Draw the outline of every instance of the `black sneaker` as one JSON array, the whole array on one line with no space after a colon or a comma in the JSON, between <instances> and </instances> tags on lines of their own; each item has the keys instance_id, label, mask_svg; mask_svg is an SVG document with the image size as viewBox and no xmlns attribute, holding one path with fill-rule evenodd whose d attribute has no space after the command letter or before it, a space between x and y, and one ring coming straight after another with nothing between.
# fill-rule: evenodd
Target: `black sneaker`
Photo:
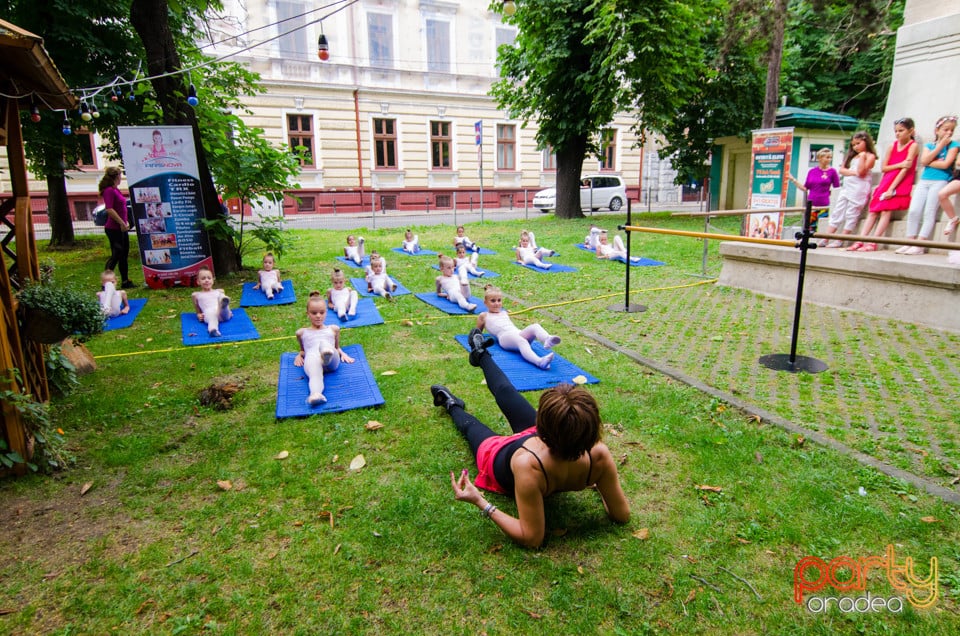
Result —
<instances>
[{"instance_id":1,"label":"black sneaker","mask_svg":"<svg viewBox=\"0 0 960 636\"><path fill-rule=\"evenodd\" d=\"M454 406L458 406L465 409L465 403L460 399L456 397L443 385L432 385L430 389L435 406L442 406L448 411Z\"/></svg>"},{"instance_id":2,"label":"black sneaker","mask_svg":"<svg viewBox=\"0 0 960 636\"><path fill-rule=\"evenodd\" d=\"M121 284L121 288L124 289L130 289L135 287L136 286L132 281L128 280L126 280Z\"/></svg>"},{"instance_id":3,"label":"black sneaker","mask_svg":"<svg viewBox=\"0 0 960 636\"><path fill-rule=\"evenodd\" d=\"M489 347L496 343L493 337L485 336L479 328L475 328L468 334L468 341L470 348L469 361L472 366L479 367L480 363L481 357Z\"/></svg>"}]
</instances>

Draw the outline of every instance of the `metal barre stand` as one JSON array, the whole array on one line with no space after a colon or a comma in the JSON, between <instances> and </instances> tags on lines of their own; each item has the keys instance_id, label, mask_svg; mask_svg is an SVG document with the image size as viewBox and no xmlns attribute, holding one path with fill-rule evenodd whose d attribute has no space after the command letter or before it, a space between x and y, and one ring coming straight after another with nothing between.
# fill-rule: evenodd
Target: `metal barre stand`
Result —
<instances>
[{"instance_id":1,"label":"metal barre stand","mask_svg":"<svg viewBox=\"0 0 960 636\"><path fill-rule=\"evenodd\" d=\"M810 240L813 234L810 227L812 204L808 201L805 208L802 231L796 234L795 238L799 241L796 245L800 250L797 292L791 340L791 349L789 354L770 354L759 357L760 364L772 370L796 373L802 371L817 373L827 370L828 366L823 361L810 357L796 355L804 281L807 250L816 248L816 244L811 245Z\"/></svg>"},{"instance_id":2,"label":"metal barre stand","mask_svg":"<svg viewBox=\"0 0 960 636\"><path fill-rule=\"evenodd\" d=\"M630 297L631 239L632 232L626 231L625 286L625 296L624 303L611 305L606 308L610 311L632 313L639 313L647 311L647 306L640 304L630 304ZM628 196L627 201L627 213L626 226L631 226L631 201ZM624 230L625 226L618 226L618 229Z\"/></svg>"}]
</instances>

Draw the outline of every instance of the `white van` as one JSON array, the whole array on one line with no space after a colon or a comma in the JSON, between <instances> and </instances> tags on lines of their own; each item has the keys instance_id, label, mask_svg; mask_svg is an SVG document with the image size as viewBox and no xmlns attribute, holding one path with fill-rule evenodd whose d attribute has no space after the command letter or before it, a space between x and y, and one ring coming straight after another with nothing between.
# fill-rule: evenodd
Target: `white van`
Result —
<instances>
[{"instance_id":1,"label":"white van","mask_svg":"<svg viewBox=\"0 0 960 636\"><path fill-rule=\"evenodd\" d=\"M598 175L586 175L581 178L580 197L581 210L586 211L591 210L595 211L604 208L614 211L620 210L627 200L625 184L620 176L602 174ZM550 188L537 193L533 200L533 206L545 213L556 209L556 188Z\"/></svg>"}]
</instances>

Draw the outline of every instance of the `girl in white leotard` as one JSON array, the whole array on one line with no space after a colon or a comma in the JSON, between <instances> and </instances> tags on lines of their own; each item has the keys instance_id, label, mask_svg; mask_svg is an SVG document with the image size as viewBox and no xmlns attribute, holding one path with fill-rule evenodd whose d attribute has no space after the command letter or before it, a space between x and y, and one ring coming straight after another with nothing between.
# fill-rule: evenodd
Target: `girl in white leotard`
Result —
<instances>
[{"instance_id":1,"label":"girl in white leotard","mask_svg":"<svg viewBox=\"0 0 960 636\"><path fill-rule=\"evenodd\" d=\"M613 244L608 243L608 236L606 230L601 230L596 248L596 254L597 258L605 259L618 258L625 260L627 256L626 248L622 240L619 235L614 235ZM639 262L641 257L631 257L631 262Z\"/></svg>"},{"instance_id":2,"label":"girl in white leotard","mask_svg":"<svg viewBox=\"0 0 960 636\"><path fill-rule=\"evenodd\" d=\"M539 341L545 348L549 349L561 342L560 337L551 335L538 323L531 324L521 330L512 322L507 311L502 309L503 300L501 291L493 285L486 285L485 290L484 301L487 311L480 313L477 319L477 328L481 330L485 329L497 338L501 348L508 350L518 351L526 361L542 369L548 369L554 357L553 351L542 357L534 352L530 344L534 340Z\"/></svg>"},{"instance_id":3,"label":"girl in white leotard","mask_svg":"<svg viewBox=\"0 0 960 636\"><path fill-rule=\"evenodd\" d=\"M274 268L275 262L273 254L268 252L264 255L262 269L258 271L258 281L254 288L262 290L268 299L273 299L274 295L284 289L280 281L280 270Z\"/></svg>"},{"instance_id":4,"label":"girl in white leotard","mask_svg":"<svg viewBox=\"0 0 960 636\"><path fill-rule=\"evenodd\" d=\"M324 323L327 311L327 304L319 291L312 291L307 302L307 312L310 322L309 327L299 329L296 334L301 349L294 361L294 366L303 367L308 379L309 391L307 402L311 406L328 401L324 392L324 373L336 371L341 361L345 363L353 363L354 359L345 353L340 347L340 327L333 325L327 327Z\"/></svg>"},{"instance_id":5,"label":"girl in white leotard","mask_svg":"<svg viewBox=\"0 0 960 636\"><path fill-rule=\"evenodd\" d=\"M352 260L356 265L361 266L365 254L364 238L359 236L359 240L353 235L348 235L346 239L347 243L344 248L344 255L348 260Z\"/></svg>"},{"instance_id":6,"label":"girl in white leotard","mask_svg":"<svg viewBox=\"0 0 960 636\"><path fill-rule=\"evenodd\" d=\"M366 276L366 280L368 287L368 292L381 296L387 299L391 299L391 292L395 291L397 287L395 283L388 277L383 268L384 264L381 258L375 254L371 256L369 271Z\"/></svg>"},{"instance_id":7,"label":"girl in white leotard","mask_svg":"<svg viewBox=\"0 0 960 636\"><path fill-rule=\"evenodd\" d=\"M534 249L530 246L529 237L522 236L520 240L520 244L516 249L516 261L525 265L532 265L538 268L545 269L552 267L552 264L543 262L537 255Z\"/></svg>"},{"instance_id":8,"label":"girl in white leotard","mask_svg":"<svg viewBox=\"0 0 960 636\"><path fill-rule=\"evenodd\" d=\"M478 260L478 253L474 252L468 257L465 246L461 244L456 246L456 254L453 258L454 262L455 270L462 284L468 284L469 274L480 277L484 276L485 272L477 268Z\"/></svg>"},{"instance_id":9,"label":"girl in white leotard","mask_svg":"<svg viewBox=\"0 0 960 636\"><path fill-rule=\"evenodd\" d=\"M334 268L331 278L332 287L328 290L326 299L328 307L334 310L340 319L343 320L356 315L356 311L358 300L358 295L356 290L346 287L345 278L342 270L338 268Z\"/></svg>"},{"instance_id":10,"label":"girl in white leotard","mask_svg":"<svg viewBox=\"0 0 960 636\"><path fill-rule=\"evenodd\" d=\"M418 235L413 234L411 230L407 228L402 243L402 250L407 253L414 254L420 251L419 239Z\"/></svg>"},{"instance_id":11,"label":"girl in white leotard","mask_svg":"<svg viewBox=\"0 0 960 636\"><path fill-rule=\"evenodd\" d=\"M525 237L527 237L529 241L529 247L533 250L536 257L542 259L552 256L556 254L555 250L539 246L538 246L534 232L526 230L522 230L520 236L520 242ZM521 244L518 241L518 246Z\"/></svg>"},{"instance_id":12,"label":"girl in white leotard","mask_svg":"<svg viewBox=\"0 0 960 636\"><path fill-rule=\"evenodd\" d=\"M471 312L476 309L476 304L472 303L468 300L470 292L469 285L461 283L461 280L455 275L453 259L448 256L443 255L439 255L439 265L441 274L435 278L436 286L436 291L439 297L446 297L449 301L454 303L463 309Z\"/></svg>"},{"instance_id":13,"label":"girl in white leotard","mask_svg":"<svg viewBox=\"0 0 960 636\"><path fill-rule=\"evenodd\" d=\"M197 279L202 291L193 292L192 297L198 320L206 324L210 337L220 337L219 324L228 320L233 316L229 307L230 299L225 293L223 289L212 289L215 280L212 270L204 265L198 269Z\"/></svg>"},{"instance_id":14,"label":"girl in white leotard","mask_svg":"<svg viewBox=\"0 0 960 636\"><path fill-rule=\"evenodd\" d=\"M111 318L116 317L122 314L126 314L130 311L130 307L126 293L123 289L118 290L116 276L114 271L107 269L101 275L101 280L102 290L96 293L103 312L106 317Z\"/></svg>"}]
</instances>

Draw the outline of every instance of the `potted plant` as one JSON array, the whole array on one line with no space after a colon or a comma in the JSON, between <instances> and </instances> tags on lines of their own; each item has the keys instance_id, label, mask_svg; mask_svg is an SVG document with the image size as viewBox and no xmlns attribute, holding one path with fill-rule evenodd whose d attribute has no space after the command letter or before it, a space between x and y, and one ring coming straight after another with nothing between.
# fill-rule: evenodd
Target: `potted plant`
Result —
<instances>
[{"instance_id":1,"label":"potted plant","mask_svg":"<svg viewBox=\"0 0 960 636\"><path fill-rule=\"evenodd\" d=\"M31 282L25 285L17 294L19 304L18 315L21 327L21 333L28 339L45 344L53 344L61 341L68 336L74 335L81 341L102 331L105 318L99 303L93 294L85 294L70 288L56 285Z\"/></svg>"}]
</instances>

